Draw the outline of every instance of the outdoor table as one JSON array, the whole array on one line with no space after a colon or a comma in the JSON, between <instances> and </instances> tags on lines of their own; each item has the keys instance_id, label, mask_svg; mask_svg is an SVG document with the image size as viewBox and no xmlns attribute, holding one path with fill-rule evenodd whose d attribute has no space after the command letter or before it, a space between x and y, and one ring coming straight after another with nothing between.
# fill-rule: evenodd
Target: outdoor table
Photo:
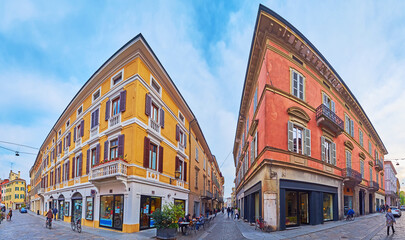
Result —
<instances>
[{"instance_id":1,"label":"outdoor table","mask_svg":"<svg viewBox=\"0 0 405 240\"><path fill-rule=\"evenodd\" d=\"M185 232L183 231L183 227L187 227L190 223L191 222L180 222L178 223L181 228L183 235L185 235Z\"/></svg>"}]
</instances>

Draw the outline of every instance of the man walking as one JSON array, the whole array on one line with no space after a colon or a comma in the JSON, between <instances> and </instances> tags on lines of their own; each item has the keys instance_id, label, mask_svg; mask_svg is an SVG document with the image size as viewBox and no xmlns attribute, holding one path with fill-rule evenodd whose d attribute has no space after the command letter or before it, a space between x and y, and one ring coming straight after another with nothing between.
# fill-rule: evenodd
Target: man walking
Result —
<instances>
[{"instance_id":1,"label":"man walking","mask_svg":"<svg viewBox=\"0 0 405 240\"><path fill-rule=\"evenodd\" d=\"M52 212L54 216L54 220L56 221L56 215L58 212L57 208L55 207L54 207Z\"/></svg>"}]
</instances>

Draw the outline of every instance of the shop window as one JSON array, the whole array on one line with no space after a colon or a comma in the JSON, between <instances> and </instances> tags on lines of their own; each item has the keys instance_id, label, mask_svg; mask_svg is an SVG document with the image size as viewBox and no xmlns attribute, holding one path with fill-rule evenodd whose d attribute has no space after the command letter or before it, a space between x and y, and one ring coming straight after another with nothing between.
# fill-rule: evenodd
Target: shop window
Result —
<instances>
[{"instance_id":1,"label":"shop window","mask_svg":"<svg viewBox=\"0 0 405 240\"><path fill-rule=\"evenodd\" d=\"M162 201L160 197L145 196L141 196L141 203L140 224L140 229L144 229L153 228L154 226L154 220L150 216L156 209L160 209L162 206Z\"/></svg>"},{"instance_id":2,"label":"shop window","mask_svg":"<svg viewBox=\"0 0 405 240\"><path fill-rule=\"evenodd\" d=\"M69 202L65 202L64 213L65 216L69 216L69 211L70 203Z\"/></svg>"},{"instance_id":3,"label":"shop window","mask_svg":"<svg viewBox=\"0 0 405 240\"><path fill-rule=\"evenodd\" d=\"M86 214L85 216L86 220L91 220L92 222L93 218L93 197L86 197Z\"/></svg>"},{"instance_id":4,"label":"shop window","mask_svg":"<svg viewBox=\"0 0 405 240\"><path fill-rule=\"evenodd\" d=\"M325 221L329 221L333 220L333 194L325 193L323 193L323 220Z\"/></svg>"}]
</instances>

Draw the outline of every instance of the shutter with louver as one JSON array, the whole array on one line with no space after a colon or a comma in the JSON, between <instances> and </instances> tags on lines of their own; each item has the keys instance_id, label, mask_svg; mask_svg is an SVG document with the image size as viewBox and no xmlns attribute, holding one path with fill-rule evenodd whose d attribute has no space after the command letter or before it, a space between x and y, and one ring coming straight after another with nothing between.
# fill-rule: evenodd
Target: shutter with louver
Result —
<instances>
[{"instance_id":1,"label":"shutter with louver","mask_svg":"<svg viewBox=\"0 0 405 240\"><path fill-rule=\"evenodd\" d=\"M76 131L77 127L76 125L73 129L74 134L73 141L76 141Z\"/></svg>"},{"instance_id":2,"label":"shutter with louver","mask_svg":"<svg viewBox=\"0 0 405 240\"><path fill-rule=\"evenodd\" d=\"M86 174L90 173L89 172L90 164L90 149L87 150L86 159Z\"/></svg>"},{"instance_id":3,"label":"shutter with louver","mask_svg":"<svg viewBox=\"0 0 405 240\"><path fill-rule=\"evenodd\" d=\"M321 150L322 154L321 157L322 161L325 161L326 158L325 153L325 139L322 135L321 137Z\"/></svg>"},{"instance_id":4,"label":"shutter with louver","mask_svg":"<svg viewBox=\"0 0 405 240\"><path fill-rule=\"evenodd\" d=\"M97 144L96 147L96 161L95 159L97 165L98 163L99 165L100 159L100 144Z\"/></svg>"},{"instance_id":5,"label":"shutter with louver","mask_svg":"<svg viewBox=\"0 0 405 240\"><path fill-rule=\"evenodd\" d=\"M80 155L78 157L79 173L78 176L82 176L82 172L83 162L82 155L80 152Z\"/></svg>"},{"instance_id":6,"label":"shutter with louver","mask_svg":"<svg viewBox=\"0 0 405 240\"><path fill-rule=\"evenodd\" d=\"M187 148L187 136L184 132L184 147Z\"/></svg>"},{"instance_id":7,"label":"shutter with louver","mask_svg":"<svg viewBox=\"0 0 405 240\"><path fill-rule=\"evenodd\" d=\"M108 159L108 151L109 143L107 139L104 144L104 161L107 161Z\"/></svg>"},{"instance_id":8,"label":"shutter with louver","mask_svg":"<svg viewBox=\"0 0 405 240\"><path fill-rule=\"evenodd\" d=\"M332 155L331 153L332 157L332 164L335 165L336 165L336 144L332 142Z\"/></svg>"},{"instance_id":9,"label":"shutter with louver","mask_svg":"<svg viewBox=\"0 0 405 240\"><path fill-rule=\"evenodd\" d=\"M151 105L152 101L151 100L151 96L148 94L146 94L145 97L145 114L148 116L152 115L151 114Z\"/></svg>"},{"instance_id":10,"label":"shutter with louver","mask_svg":"<svg viewBox=\"0 0 405 240\"><path fill-rule=\"evenodd\" d=\"M331 110L334 114L335 112L335 103L332 99L331 101Z\"/></svg>"},{"instance_id":11,"label":"shutter with louver","mask_svg":"<svg viewBox=\"0 0 405 240\"><path fill-rule=\"evenodd\" d=\"M305 155L310 156L311 156L311 133L310 129L304 129L305 133Z\"/></svg>"},{"instance_id":12,"label":"shutter with louver","mask_svg":"<svg viewBox=\"0 0 405 240\"><path fill-rule=\"evenodd\" d=\"M124 134L120 135L118 137L118 157L124 159L124 142L125 138Z\"/></svg>"},{"instance_id":13,"label":"shutter with louver","mask_svg":"<svg viewBox=\"0 0 405 240\"><path fill-rule=\"evenodd\" d=\"M162 107L160 110L160 125L163 129L165 125L165 123L164 125L165 117L165 113Z\"/></svg>"},{"instance_id":14,"label":"shutter with louver","mask_svg":"<svg viewBox=\"0 0 405 240\"><path fill-rule=\"evenodd\" d=\"M82 120L80 125L81 129L81 137L85 136L84 135L84 120Z\"/></svg>"},{"instance_id":15,"label":"shutter with louver","mask_svg":"<svg viewBox=\"0 0 405 240\"><path fill-rule=\"evenodd\" d=\"M293 142L293 123L290 121L288 121L288 149L289 151L293 151L294 150L293 147L294 149Z\"/></svg>"},{"instance_id":16,"label":"shutter with louver","mask_svg":"<svg viewBox=\"0 0 405 240\"><path fill-rule=\"evenodd\" d=\"M184 181L187 182L187 162L184 162Z\"/></svg>"},{"instance_id":17,"label":"shutter with louver","mask_svg":"<svg viewBox=\"0 0 405 240\"><path fill-rule=\"evenodd\" d=\"M126 109L126 93L127 91L125 90L123 91L121 91L120 94L120 112L124 112Z\"/></svg>"},{"instance_id":18,"label":"shutter with louver","mask_svg":"<svg viewBox=\"0 0 405 240\"><path fill-rule=\"evenodd\" d=\"M106 122L108 120L110 116L109 117L110 113L110 101L109 99L106 103L105 119Z\"/></svg>"},{"instance_id":19,"label":"shutter with louver","mask_svg":"<svg viewBox=\"0 0 405 240\"><path fill-rule=\"evenodd\" d=\"M164 157L163 152L164 154L163 148L162 146L159 146L159 156L158 171L161 173L163 173L163 155Z\"/></svg>"},{"instance_id":20,"label":"shutter with louver","mask_svg":"<svg viewBox=\"0 0 405 240\"><path fill-rule=\"evenodd\" d=\"M180 137L180 129L177 123L176 126L176 141L179 141Z\"/></svg>"},{"instance_id":21,"label":"shutter with louver","mask_svg":"<svg viewBox=\"0 0 405 240\"><path fill-rule=\"evenodd\" d=\"M75 157L73 157L72 160L72 178L75 178Z\"/></svg>"},{"instance_id":22,"label":"shutter with louver","mask_svg":"<svg viewBox=\"0 0 405 240\"><path fill-rule=\"evenodd\" d=\"M146 137L144 139L144 156L143 167L148 168L149 166L149 153L150 139Z\"/></svg>"}]
</instances>

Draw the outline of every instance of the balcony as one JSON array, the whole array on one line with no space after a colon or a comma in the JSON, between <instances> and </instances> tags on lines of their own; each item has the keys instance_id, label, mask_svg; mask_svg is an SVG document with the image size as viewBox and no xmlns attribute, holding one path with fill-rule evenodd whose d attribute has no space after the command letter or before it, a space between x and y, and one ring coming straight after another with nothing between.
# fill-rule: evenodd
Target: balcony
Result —
<instances>
[{"instance_id":1,"label":"balcony","mask_svg":"<svg viewBox=\"0 0 405 240\"><path fill-rule=\"evenodd\" d=\"M179 150L184 153L185 149L184 145L180 143L179 144Z\"/></svg>"},{"instance_id":2,"label":"balcony","mask_svg":"<svg viewBox=\"0 0 405 240\"><path fill-rule=\"evenodd\" d=\"M213 198L213 194L209 191L207 190L201 190L201 197L202 199L206 199L208 200Z\"/></svg>"},{"instance_id":3,"label":"balcony","mask_svg":"<svg viewBox=\"0 0 405 240\"><path fill-rule=\"evenodd\" d=\"M370 192L374 192L379 190L379 185L378 183L374 181L370 181L369 184L369 190Z\"/></svg>"},{"instance_id":4,"label":"balcony","mask_svg":"<svg viewBox=\"0 0 405 240\"><path fill-rule=\"evenodd\" d=\"M90 131L90 138L93 138L97 136L99 132L99 126L97 126L93 127Z\"/></svg>"},{"instance_id":5,"label":"balcony","mask_svg":"<svg viewBox=\"0 0 405 240\"><path fill-rule=\"evenodd\" d=\"M362 178L361 173L353 169L349 168L346 168L342 169L342 175L344 179L343 180L345 185L354 186L355 186L361 183L362 182Z\"/></svg>"},{"instance_id":6,"label":"balcony","mask_svg":"<svg viewBox=\"0 0 405 240\"><path fill-rule=\"evenodd\" d=\"M99 165L93 166L93 167L90 174L90 180L93 184L97 182L102 182L112 180L121 180L123 177L126 178L128 165L125 161L121 159L116 159L118 160L111 160L107 162L101 163Z\"/></svg>"},{"instance_id":7,"label":"balcony","mask_svg":"<svg viewBox=\"0 0 405 240\"><path fill-rule=\"evenodd\" d=\"M396 197L398 197L396 193L397 192L395 192L391 190L386 190L385 192L385 196Z\"/></svg>"},{"instance_id":8,"label":"balcony","mask_svg":"<svg viewBox=\"0 0 405 240\"><path fill-rule=\"evenodd\" d=\"M376 159L374 163L375 164L375 168L378 172L379 171L383 170L383 162L380 160Z\"/></svg>"},{"instance_id":9,"label":"balcony","mask_svg":"<svg viewBox=\"0 0 405 240\"><path fill-rule=\"evenodd\" d=\"M109 119L109 128L111 128L119 124L121 120L120 119L121 114L117 114L113 116Z\"/></svg>"},{"instance_id":10,"label":"balcony","mask_svg":"<svg viewBox=\"0 0 405 240\"><path fill-rule=\"evenodd\" d=\"M343 120L338 117L335 113L331 111L328 107L323 104L322 104L316 108L316 118L318 126L322 126L327 128L333 132L336 136L340 135L344 130L344 124Z\"/></svg>"},{"instance_id":11,"label":"balcony","mask_svg":"<svg viewBox=\"0 0 405 240\"><path fill-rule=\"evenodd\" d=\"M151 119L150 120L150 127L155 131L158 133L160 133L160 125L155 121Z\"/></svg>"}]
</instances>

